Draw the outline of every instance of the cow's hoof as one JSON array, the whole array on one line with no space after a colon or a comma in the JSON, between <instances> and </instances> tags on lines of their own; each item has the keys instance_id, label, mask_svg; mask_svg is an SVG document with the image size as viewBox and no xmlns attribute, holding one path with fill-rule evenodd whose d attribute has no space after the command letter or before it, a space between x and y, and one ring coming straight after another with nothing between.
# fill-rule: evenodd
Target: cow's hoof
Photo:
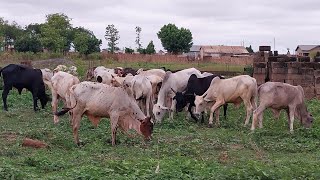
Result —
<instances>
[{"instance_id":1,"label":"cow's hoof","mask_svg":"<svg viewBox=\"0 0 320 180\"><path fill-rule=\"evenodd\" d=\"M208 128L213 128L213 125L212 124L208 124Z\"/></svg>"},{"instance_id":2,"label":"cow's hoof","mask_svg":"<svg viewBox=\"0 0 320 180\"><path fill-rule=\"evenodd\" d=\"M78 142L77 145L79 147L83 147L85 145L84 142Z\"/></svg>"},{"instance_id":3,"label":"cow's hoof","mask_svg":"<svg viewBox=\"0 0 320 180\"><path fill-rule=\"evenodd\" d=\"M8 109L6 108L2 109L5 111L8 111Z\"/></svg>"}]
</instances>

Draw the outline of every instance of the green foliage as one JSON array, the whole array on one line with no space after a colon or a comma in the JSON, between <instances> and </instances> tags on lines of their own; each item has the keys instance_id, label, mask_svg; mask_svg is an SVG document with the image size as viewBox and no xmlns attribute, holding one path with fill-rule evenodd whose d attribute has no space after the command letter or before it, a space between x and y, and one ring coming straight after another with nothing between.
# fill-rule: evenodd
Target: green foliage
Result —
<instances>
[{"instance_id":1,"label":"green foliage","mask_svg":"<svg viewBox=\"0 0 320 180\"><path fill-rule=\"evenodd\" d=\"M31 36L27 34L28 35L25 35L16 40L15 45L15 49L19 52L28 52L28 51L36 53L42 51L42 46L39 38L34 36Z\"/></svg>"},{"instance_id":2,"label":"green foliage","mask_svg":"<svg viewBox=\"0 0 320 180\"><path fill-rule=\"evenodd\" d=\"M12 45L15 45L15 41L23 34L23 30L14 20L10 25L8 21L7 21L2 18L0 18L0 25L1 47L7 48Z\"/></svg>"},{"instance_id":3,"label":"green foliage","mask_svg":"<svg viewBox=\"0 0 320 180\"><path fill-rule=\"evenodd\" d=\"M253 76L254 69L252 65L248 65L244 67L244 73L248 75Z\"/></svg>"},{"instance_id":4,"label":"green foliage","mask_svg":"<svg viewBox=\"0 0 320 180\"><path fill-rule=\"evenodd\" d=\"M150 41L146 49L145 50L146 54L155 54L156 53L155 48L153 42L154 41Z\"/></svg>"},{"instance_id":5,"label":"green foliage","mask_svg":"<svg viewBox=\"0 0 320 180\"><path fill-rule=\"evenodd\" d=\"M189 51L192 46L192 34L190 30L185 28L180 28L180 29L174 24L168 24L163 26L157 34L157 35L161 42L163 47L169 52L175 54L176 54L184 52L189 52Z\"/></svg>"},{"instance_id":6,"label":"green foliage","mask_svg":"<svg viewBox=\"0 0 320 180\"><path fill-rule=\"evenodd\" d=\"M192 120L185 119L185 113L176 114L173 121L166 119L161 123L154 126L153 139L149 142L144 142L142 137L131 138L119 132L117 133L118 143L115 148L110 145L111 132L109 119L104 118L97 128L93 127L87 117L82 118L79 134L85 146L77 147L73 141L72 131L68 116L61 117L60 122L54 126L50 105L45 109L35 113L32 108L32 96L30 92L24 92L20 96L16 90L12 90L8 96L9 111L0 114L1 125L0 130L0 179L157 179L271 179L320 179L319 165L320 149L320 121L315 121L311 129L304 129L297 120L294 125L295 130L293 134L289 133L285 112L280 114L280 119L276 120L270 111L266 111L264 115L263 128L251 133L249 127L243 127L245 116L245 109L242 104L239 109L229 104L227 117L225 120L220 112L221 127L207 128L208 116L205 117L205 123L196 123ZM21 146L21 142L24 137L33 137L50 144L48 149L34 149ZM315 119L320 119L318 108L320 104L318 100L307 101L308 107ZM16 139L8 138L10 134L16 135ZM141 63L142 67L151 67ZM77 62L77 67L82 64ZM60 104L60 110L64 104Z\"/></svg>"},{"instance_id":7,"label":"green foliage","mask_svg":"<svg viewBox=\"0 0 320 180\"><path fill-rule=\"evenodd\" d=\"M72 26L70 22L71 20L67 15L63 14L56 13L54 14L50 14L46 16L46 22L40 27L41 35L41 41L43 46L50 51L55 52L64 52L69 50L70 48L71 43L73 39L72 35Z\"/></svg>"},{"instance_id":8,"label":"green foliage","mask_svg":"<svg viewBox=\"0 0 320 180\"><path fill-rule=\"evenodd\" d=\"M106 26L105 39L107 40L108 44L108 49L111 53L115 53L113 52L115 51L117 47L115 46L119 43L117 41L120 39L119 32L115 27L113 24Z\"/></svg>"},{"instance_id":9,"label":"green foliage","mask_svg":"<svg viewBox=\"0 0 320 180\"><path fill-rule=\"evenodd\" d=\"M254 53L254 52L251 45L248 47L246 47L247 51L250 53Z\"/></svg>"},{"instance_id":10,"label":"green foliage","mask_svg":"<svg viewBox=\"0 0 320 180\"><path fill-rule=\"evenodd\" d=\"M129 54L133 54L134 52L134 50L130 48L125 47L127 48L125 48L125 53Z\"/></svg>"},{"instance_id":11,"label":"green foliage","mask_svg":"<svg viewBox=\"0 0 320 180\"><path fill-rule=\"evenodd\" d=\"M96 38L94 34L90 31L83 28L76 28L74 31L74 38L73 43L76 50L81 54L87 55L96 52L100 52L100 46L102 43L102 41Z\"/></svg>"}]
</instances>

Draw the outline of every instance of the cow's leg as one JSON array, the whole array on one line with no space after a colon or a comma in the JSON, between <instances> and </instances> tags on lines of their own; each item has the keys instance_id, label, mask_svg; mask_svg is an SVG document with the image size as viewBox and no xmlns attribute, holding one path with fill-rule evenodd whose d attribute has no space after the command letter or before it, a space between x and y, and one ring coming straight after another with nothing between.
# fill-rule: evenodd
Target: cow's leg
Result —
<instances>
[{"instance_id":1,"label":"cow's leg","mask_svg":"<svg viewBox=\"0 0 320 180\"><path fill-rule=\"evenodd\" d=\"M37 111L38 109L37 100L38 102L38 96L37 98L38 92L38 88L36 87L34 86L36 85L33 85L34 87L32 90L33 102L34 107L34 111Z\"/></svg>"},{"instance_id":2,"label":"cow's leg","mask_svg":"<svg viewBox=\"0 0 320 180\"><path fill-rule=\"evenodd\" d=\"M116 144L116 137L117 127L119 116L120 115L111 115L110 118L111 127L112 139L112 146L115 146Z\"/></svg>"},{"instance_id":3,"label":"cow's leg","mask_svg":"<svg viewBox=\"0 0 320 180\"><path fill-rule=\"evenodd\" d=\"M2 95L3 103L4 107L3 107L5 111L8 111L7 102L7 97L11 88L12 87L6 86L4 86L4 91L3 89Z\"/></svg>"},{"instance_id":4,"label":"cow's leg","mask_svg":"<svg viewBox=\"0 0 320 180\"><path fill-rule=\"evenodd\" d=\"M57 108L59 97L59 96L53 89L52 92L52 101L51 103L52 107L52 111L54 115L54 124L57 124L59 121L59 117L56 115L54 114L57 112Z\"/></svg>"},{"instance_id":5,"label":"cow's leg","mask_svg":"<svg viewBox=\"0 0 320 180\"><path fill-rule=\"evenodd\" d=\"M289 127L291 134L293 131L293 125L294 121L295 107L291 107L293 106L289 107L289 118L290 116L289 121Z\"/></svg>"},{"instance_id":6,"label":"cow's leg","mask_svg":"<svg viewBox=\"0 0 320 180\"><path fill-rule=\"evenodd\" d=\"M227 112L228 104L227 103L223 105L224 115L225 120L227 117Z\"/></svg>"},{"instance_id":7,"label":"cow's leg","mask_svg":"<svg viewBox=\"0 0 320 180\"><path fill-rule=\"evenodd\" d=\"M271 109L273 113L273 114L277 120L279 120L280 114L280 110L275 109L271 108Z\"/></svg>"},{"instance_id":8,"label":"cow's leg","mask_svg":"<svg viewBox=\"0 0 320 180\"><path fill-rule=\"evenodd\" d=\"M150 116L150 106L151 100L151 96L147 96L146 99L146 105L145 103L146 107L146 112L147 110L146 114L149 118Z\"/></svg>"},{"instance_id":9,"label":"cow's leg","mask_svg":"<svg viewBox=\"0 0 320 180\"><path fill-rule=\"evenodd\" d=\"M257 125L257 123L259 123L259 127L262 128L263 114L263 113L266 108L264 105L260 104L260 106L254 110L253 115L252 121L251 130L254 131Z\"/></svg>"},{"instance_id":10,"label":"cow's leg","mask_svg":"<svg viewBox=\"0 0 320 180\"><path fill-rule=\"evenodd\" d=\"M218 127L220 126L219 115L220 117L220 107L218 107L215 111L215 117L216 119L215 126Z\"/></svg>"},{"instance_id":11,"label":"cow's leg","mask_svg":"<svg viewBox=\"0 0 320 180\"><path fill-rule=\"evenodd\" d=\"M213 106L211 107L210 112L209 122L208 127L212 127L213 121L213 114L216 110L218 108L225 103L217 100Z\"/></svg>"},{"instance_id":12,"label":"cow's leg","mask_svg":"<svg viewBox=\"0 0 320 180\"><path fill-rule=\"evenodd\" d=\"M176 102L175 100L172 100L171 107L169 111L170 119L173 120L175 110Z\"/></svg>"},{"instance_id":13,"label":"cow's leg","mask_svg":"<svg viewBox=\"0 0 320 180\"><path fill-rule=\"evenodd\" d=\"M244 100L244 102L246 109L246 117L245 121L244 126L247 126L249 122L251 115L251 114L253 110L253 109L252 105L250 101Z\"/></svg>"},{"instance_id":14,"label":"cow's leg","mask_svg":"<svg viewBox=\"0 0 320 180\"><path fill-rule=\"evenodd\" d=\"M81 113L79 113L73 112L72 115L72 120L73 134L75 143L79 146L80 146L79 136L78 135L78 131L80 127L81 115L82 117Z\"/></svg>"},{"instance_id":15,"label":"cow's leg","mask_svg":"<svg viewBox=\"0 0 320 180\"><path fill-rule=\"evenodd\" d=\"M188 111L190 114L191 118L195 120L196 123L198 120L198 118L193 114L192 110L192 106L193 107L190 103L188 107Z\"/></svg>"}]
</instances>

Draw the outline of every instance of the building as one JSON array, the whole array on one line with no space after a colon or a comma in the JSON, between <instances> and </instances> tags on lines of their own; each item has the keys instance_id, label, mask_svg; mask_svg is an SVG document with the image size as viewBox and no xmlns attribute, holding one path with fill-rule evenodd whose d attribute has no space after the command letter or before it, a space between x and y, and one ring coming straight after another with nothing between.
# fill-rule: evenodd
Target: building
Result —
<instances>
[{"instance_id":1,"label":"building","mask_svg":"<svg viewBox=\"0 0 320 180\"><path fill-rule=\"evenodd\" d=\"M250 54L244 46L229 46L219 45L217 46L201 46L200 51L200 55L201 59L203 59L207 57L213 57L230 56L247 56Z\"/></svg>"},{"instance_id":2,"label":"building","mask_svg":"<svg viewBox=\"0 0 320 180\"><path fill-rule=\"evenodd\" d=\"M311 54L316 55L317 52L320 52L320 45L298 45L295 51L296 53L296 55L301 56L309 56Z\"/></svg>"},{"instance_id":3,"label":"building","mask_svg":"<svg viewBox=\"0 0 320 180\"><path fill-rule=\"evenodd\" d=\"M200 48L203 46L199 45L194 45L189 49L191 50L187 53L183 53L184 56L188 56L188 57L196 59L196 58L200 57Z\"/></svg>"}]
</instances>

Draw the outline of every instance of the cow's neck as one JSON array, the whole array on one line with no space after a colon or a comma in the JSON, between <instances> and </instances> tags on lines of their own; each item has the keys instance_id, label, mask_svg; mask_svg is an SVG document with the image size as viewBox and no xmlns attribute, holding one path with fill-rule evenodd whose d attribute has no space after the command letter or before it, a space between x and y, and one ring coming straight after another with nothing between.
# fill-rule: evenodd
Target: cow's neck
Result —
<instances>
[{"instance_id":1,"label":"cow's neck","mask_svg":"<svg viewBox=\"0 0 320 180\"><path fill-rule=\"evenodd\" d=\"M164 106L165 106L165 102L166 96L167 87L161 87L161 88L158 95L158 100L157 104Z\"/></svg>"},{"instance_id":2,"label":"cow's neck","mask_svg":"<svg viewBox=\"0 0 320 180\"><path fill-rule=\"evenodd\" d=\"M126 132L127 132L131 129L134 129L137 133L141 135L142 134L140 128L141 122L135 119L136 118L129 117L125 117L121 123L121 128Z\"/></svg>"},{"instance_id":3,"label":"cow's neck","mask_svg":"<svg viewBox=\"0 0 320 180\"><path fill-rule=\"evenodd\" d=\"M133 114L133 115L137 121L142 120L144 120L146 117L139 107L136 102L132 101L131 102L131 107Z\"/></svg>"}]
</instances>

